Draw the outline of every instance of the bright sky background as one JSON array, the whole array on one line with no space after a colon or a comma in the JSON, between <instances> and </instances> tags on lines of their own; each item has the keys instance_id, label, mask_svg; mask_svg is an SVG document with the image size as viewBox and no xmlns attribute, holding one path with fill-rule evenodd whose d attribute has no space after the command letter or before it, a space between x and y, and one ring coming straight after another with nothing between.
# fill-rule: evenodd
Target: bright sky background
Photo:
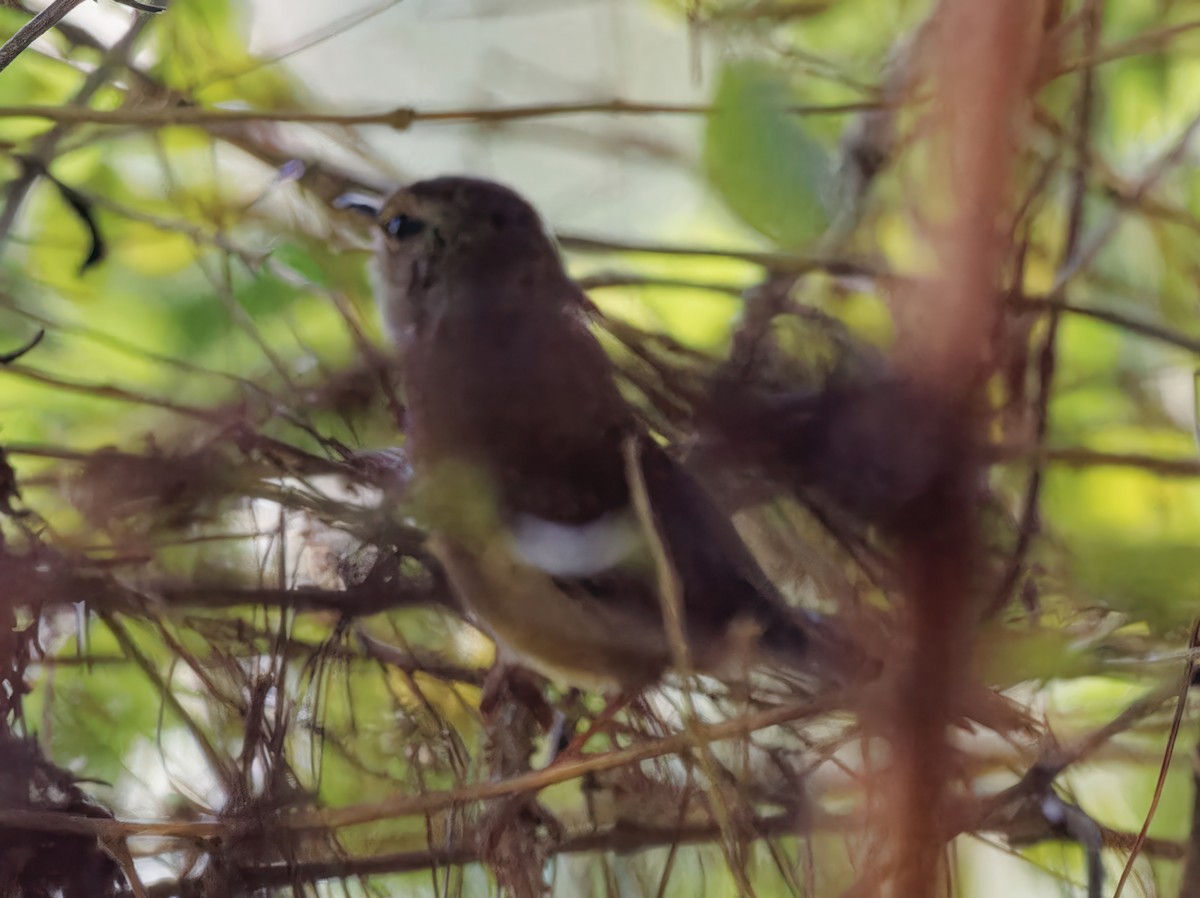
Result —
<instances>
[{"instance_id":1,"label":"bright sky background","mask_svg":"<svg viewBox=\"0 0 1200 898\"><path fill-rule=\"evenodd\" d=\"M720 58L716 47L694 43L685 22L669 9L637 0L530 0L522 3L468 0L254 0L250 26L251 50L269 58L290 52L285 64L312 92L315 105L344 110L378 110L410 105L420 108L464 108L619 98L630 100L704 103ZM529 195L557 226L617 231L628 236L659 236L664 224L691 220L703 199L693 177L702 122L692 117L621 118L581 116L498 129L464 125L424 126L399 135L373 128L368 138L400 176L428 176L450 172L467 172L508 182ZM295 52L323 34L327 39ZM693 48L700 46L697 74Z\"/></svg>"}]
</instances>

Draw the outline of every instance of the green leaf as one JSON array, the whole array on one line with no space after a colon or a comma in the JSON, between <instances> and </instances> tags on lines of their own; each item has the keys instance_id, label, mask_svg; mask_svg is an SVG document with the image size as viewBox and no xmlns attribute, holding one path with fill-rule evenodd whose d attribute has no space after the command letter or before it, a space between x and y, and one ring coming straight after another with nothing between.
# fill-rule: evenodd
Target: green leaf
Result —
<instances>
[{"instance_id":1,"label":"green leaf","mask_svg":"<svg viewBox=\"0 0 1200 898\"><path fill-rule=\"evenodd\" d=\"M243 35L244 5L225 0L185 0L171 4L170 17L162 16L153 31L160 55L152 74L169 85L193 93L205 104L236 102L259 108L287 107L296 105L295 92L285 73L262 63L248 53Z\"/></svg>"},{"instance_id":2,"label":"green leaf","mask_svg":"<svg viewBox=\"0 0 1200 898\"><path fill-rule=\"evenodd\" d=\"M754 62L727 63L718 80L714 109L708 120L705 148L705 163L709 179L731 210L782 247L797 247L819 236L829 224L829 214L821 194L831 182L831 167L828 153L806 132L801 120L790 110L797 102L787 78L769 66Z\"/></svg>"},{"instance_id":3,"label":"green leaf","mask_svg":"<svg viewBox=\"0 0 1200 898\"><path fill-rule=\"evenodd\" d=\"M161 724L169 727L174 721L160 721L161 697L142 671L133 664L113 664L89 670L86 666L63 665L54 669L54 675L44 674L30 684L34 687L26 702L26 712L32 720L44 721L47 726L47 738L52 757L61 763L73 766L79 774L113 784L128 771L126 766L131 748L137 740L155 741ZM108 629L94 621L90 624L89 651L99 657L119 653L119 647ZM61 654L69 659L73 650L66 646Z\"/></svg>"},{"instance_id":4,"label":"green leaf","mask_svg":"<svg viewBox=\"0 0 1200 898\"><path fill-rule=\"evenodd\" d=\"M1162 628L1175 629L1183 627L1194 617L1196 596L1200 593L1200 556L1194 543L1171 543L1161 540L1131 541L1122 539L1081 541L1072 545L1074 573L1080 584L1107 606L1119 609Z\"/></svg>"}]
</instances>

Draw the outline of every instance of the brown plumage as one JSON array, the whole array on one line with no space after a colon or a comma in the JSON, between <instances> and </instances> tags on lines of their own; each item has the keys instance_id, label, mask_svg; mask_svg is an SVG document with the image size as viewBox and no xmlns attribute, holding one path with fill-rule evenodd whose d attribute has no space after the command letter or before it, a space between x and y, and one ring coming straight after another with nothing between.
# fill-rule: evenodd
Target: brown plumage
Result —
<instances>
[{"instance_id":1,"label":"brown plumage","mask_svg":"<svg viewBox=\"0 0 1200 898\"><path fill-rule=\"evenodd\" d=\"M672 660L643 521L633 512L623 446L634 440L653 520L681 584L684 625L693 666L715 674L746 663L747 633L758 635L753 657L811 670L817 655L810 644L819 624L786 606L729 523L700 486L648 436L618 389L611 362L583 319L584 304L534 210L513 191L491 182L448 176L400 189L375 210L378 287L384 316L400 354L409 414L409 442L420 482L437 483L432 544L459 595L494 635L534 667L575 684L641 685L658 677Z\"/></svg>"}]
</instances>

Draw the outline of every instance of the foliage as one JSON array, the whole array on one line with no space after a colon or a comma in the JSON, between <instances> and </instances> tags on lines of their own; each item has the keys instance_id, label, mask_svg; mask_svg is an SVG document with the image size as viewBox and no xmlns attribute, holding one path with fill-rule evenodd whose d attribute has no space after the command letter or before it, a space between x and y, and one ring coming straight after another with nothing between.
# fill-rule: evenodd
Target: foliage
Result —
<instances>
[{"instance_id":1,"label":"foliage","mask_svg":"<svg viewBox=\"0 0 1200 898\"><path fill-rule=\"evenodd\" d=\"M56 831L55 813L98 835L133 893L158 894L314 893L340 880L351 894L477 894L496 881L526 894L547 877L557 894L836 894L878 873L885 815L866 814L860 774L886 784L888 770L858 736L893 732L880 694L817 696L773 680L750 697L713 683L670 684L617 713L621 728L591 735L578 758L543 769L554 711L585 734L606 700L518 676L502 699L503 726L488 725L492 644L464 621L428 548L402 447L402 405L371 296L362 229L331 201L464 154L512 158L513 185L552 206L556 172L583 170L583 155L656 185L649 238L617 226L637 195L587 187L608 231L554 228L596 306L595 325L620 368L624 390L665 443L705 453L698 425L735 421L712 476L764 564L798 603L841 613L872 652L900 657L908 644L897 578L924 522L904 513L945 474L945 445L930 403L898 388L918 278L940 270L939 231L954 208L930 128L940 91L929 7L888 1L625 3L631 30L684 47L697 34L698 88L679 59L678 94L622 96L579 78L584 56L561 59L553 23L527 10L439 20L431 4L394 4L365 21L334 3L311 3L323 26L272 56L252 51L242 8L226 1L174 0L163 14L139 15L102 0L96 18L72 17L0 73L0 354L46 330L43 342L0 368L0 563L5 767L37 770L54 788L0 809L17 846L78 845L80 829ZM963 894L1057 894L1089 878L1089 857L1119 875L1164 772L1165 788L1125 889L1176 891L1198 834L1189 800L1194 726L1167 752L1200 580L1194 357L1200 347L1194 292L1200 192L1188 151L1196 105L1196 1L1078 3L1047 7L1013 161L982 427L987 468L972 486L982 544L971 590L983 620L963 644L975 677L956 716L962 790L953 789L956 884ZM474 29L497 29L578 89L583 115L548 86L532 104L504 103L505 79L440 100L463 62L396 87L369 109L401 127L355 124L322 76L369 56L407 73L391 41L438 41L441 28L472 47ZM836 397L835 411L804 417L797 452L776 457L795 397ZM661 59L648 52L624 61L654 81ZM768 492L726 473L740 465L767 475ZM0 31L15 33L30 11L2 8ZM514 799L525 783L553 816ZM497 50L504 72L540 72ZM749 438L758 425L772 436L764 458ZM1092 116L1080 116L1084 79L1092 79ZM536 751L533 773L501 761ZM697 750L695 725L724 737Z\"/></svg>"}]
</instances>

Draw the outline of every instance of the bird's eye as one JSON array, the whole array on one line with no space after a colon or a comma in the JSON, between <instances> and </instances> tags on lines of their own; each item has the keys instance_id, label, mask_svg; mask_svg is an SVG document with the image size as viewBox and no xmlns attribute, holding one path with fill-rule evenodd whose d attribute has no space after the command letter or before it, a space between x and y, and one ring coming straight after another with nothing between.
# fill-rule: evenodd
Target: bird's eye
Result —
<instances>
[{"instance_id":1,"label":"bird's eye","mask_svg":"<svg viewBox=\"0 0 1200 898\"><path fill-rule=\"evenodd\" d=\"M422 232L426 226L424 221L405 214L398 214L388 219L383 225L383 230L393 238L401 240L414 236Z\"/></svg>"}]
</instances>

